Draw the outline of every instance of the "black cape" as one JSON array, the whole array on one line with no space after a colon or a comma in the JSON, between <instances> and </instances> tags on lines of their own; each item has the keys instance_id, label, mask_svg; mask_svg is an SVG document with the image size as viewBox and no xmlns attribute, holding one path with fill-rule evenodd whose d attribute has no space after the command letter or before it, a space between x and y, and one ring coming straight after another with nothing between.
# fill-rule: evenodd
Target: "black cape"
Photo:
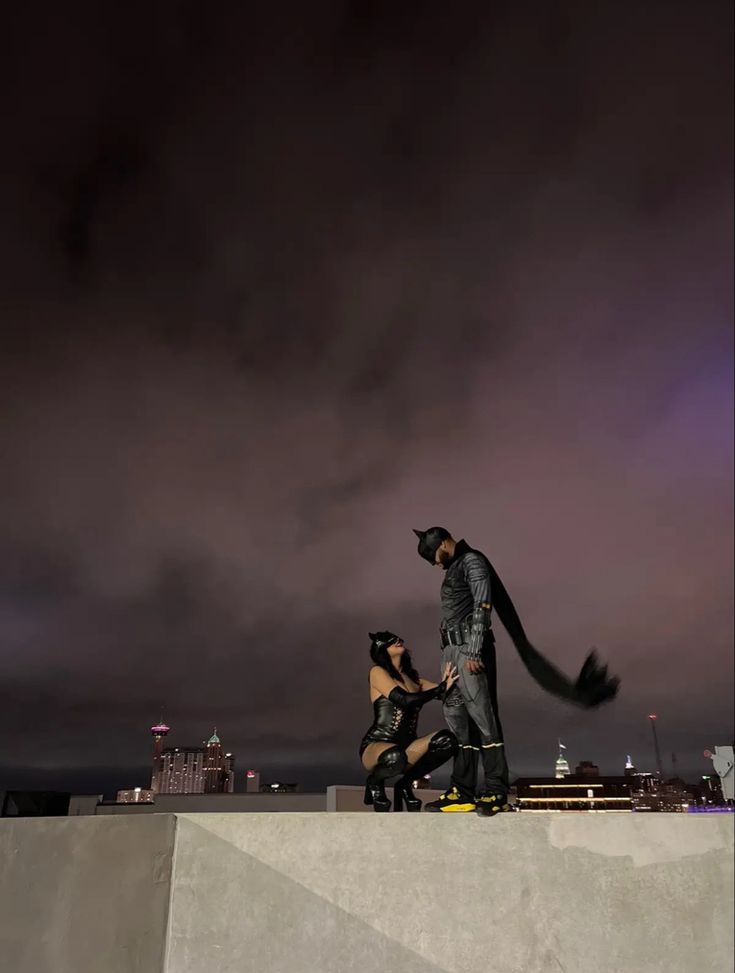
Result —
<instances>
[{"instance_id":1,"label":"black cape","mask_svg":"<svg viewBox=\"0 0 735 973\"><path fill-rule=\"evenodd\" d=\"M593 708L615 698L621 681L615 677L608 678L606 665L600 666L595 650L589 653L576 680L571 681L531 644L524 630L517 612L508 593L493 566L488 560L490 575L490 588L493 606L510 637L525 667L536 682L545 690L561 698L587 708Z\"/></svg>"}]
</instances>

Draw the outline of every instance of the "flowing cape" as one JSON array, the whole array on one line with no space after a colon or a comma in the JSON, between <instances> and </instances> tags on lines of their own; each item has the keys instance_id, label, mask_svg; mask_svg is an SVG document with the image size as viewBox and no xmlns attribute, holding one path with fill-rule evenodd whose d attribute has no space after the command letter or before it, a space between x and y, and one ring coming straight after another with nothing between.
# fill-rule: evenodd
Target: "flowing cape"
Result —
<instances>
[{"instance_id":1,"label":"flowing cape","mask_svg":"<svg viewBox=\"0 0 735 973\"><path fill-rule=\"evenodd\" d=\"M526 635L517 612L501 580L492 564L488 561L490 573L490 588L493 606L510 637L524 665L535 681L545 690L561 698L587 708L593 708L615 698L621 681L616 677L608 677L606 665L600 666L594 649L589 653L575 682L571 681L533 646Z\"/></svg>"}]
</instances>

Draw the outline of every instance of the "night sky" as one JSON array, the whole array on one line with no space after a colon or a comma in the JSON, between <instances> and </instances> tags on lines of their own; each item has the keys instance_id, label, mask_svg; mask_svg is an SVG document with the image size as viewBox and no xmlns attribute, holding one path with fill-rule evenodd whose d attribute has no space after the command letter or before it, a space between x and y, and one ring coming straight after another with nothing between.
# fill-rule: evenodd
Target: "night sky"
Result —
<instances>
[{"instance_id":1,"label":"night sky","mask_svg":"<svg viewBox=\"0 0 735 973\"><path fill-rule=\"evenodd\" d=\"M691 777L708 771L701 751L733 740L732 8L729 2L404 3L194 4L187 0L109 4L17 5L5 26L0 59L4 148L0 194L2 479L0 583L0 785L111 791L149 781L150 725L164 713L173 745L199 745L215 726L239 764L309 788L363 779L356 748L372 716L367 694L368 630L387 627L404 635L424 676L438 676L438 572L418 558L412 528L442 524L493 559L535 644L571 675L594 644L623 683L617 701L589 714L547 696L528 677L497 618L501 712L513 774L551 773L560 736L571 763L591 758L607 773L620 772L629 752L640 769L654 769L647 714L656 711L666 767ZM440 706L424 709L422 729L441 726Z\"/></svg>"}]
</instances>

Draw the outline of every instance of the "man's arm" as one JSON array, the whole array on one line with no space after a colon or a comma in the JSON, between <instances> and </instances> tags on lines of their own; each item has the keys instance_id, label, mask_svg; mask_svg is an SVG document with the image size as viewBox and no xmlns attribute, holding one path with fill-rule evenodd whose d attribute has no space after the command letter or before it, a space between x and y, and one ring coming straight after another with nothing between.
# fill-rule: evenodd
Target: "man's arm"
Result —
<instances>
[{"instance_id":1,"label":"man's arm","mask_svg":"<svg viewBox=\"0 0 735 973\"><path fill-rule=\"evenodd\" d=\"M486 632L488 631L492 606L490 586L490 576L487 564L484 558L474 552L470 552L465 557L463 562L466 580L471 592L474 604L471 620L469 641L466 653L467 661L476 662L481 662L481 651Z\"/></svg>"}]
</instances>

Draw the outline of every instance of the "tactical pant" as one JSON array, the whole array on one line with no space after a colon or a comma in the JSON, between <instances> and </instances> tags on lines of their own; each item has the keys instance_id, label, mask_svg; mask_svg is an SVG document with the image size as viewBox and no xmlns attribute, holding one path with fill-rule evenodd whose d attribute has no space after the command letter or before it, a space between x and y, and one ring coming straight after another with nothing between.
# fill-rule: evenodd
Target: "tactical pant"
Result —
<instances>
[{"instance_id":1,"label":"tactical pant","mask_svg":"<svg viewBox=\"0 0 735 973\"><path fill-rule=\"evenodd\" d=\"M474 797L476 792L478 761L481 755L484 772L484 785L486 792L506 796L509 790L509 774L504 745L502 728L498 713L496 659L494 637L490 632L482 647L483 672L472 674L466 668L467 659L463 652L464 646L446 646L443 651L443 663L450 662L457 667L459 678L445 698L443 711L447 726L456 735L459 746L454 762L451 783L463 797Z\"/></svg>"}]
</instances>

